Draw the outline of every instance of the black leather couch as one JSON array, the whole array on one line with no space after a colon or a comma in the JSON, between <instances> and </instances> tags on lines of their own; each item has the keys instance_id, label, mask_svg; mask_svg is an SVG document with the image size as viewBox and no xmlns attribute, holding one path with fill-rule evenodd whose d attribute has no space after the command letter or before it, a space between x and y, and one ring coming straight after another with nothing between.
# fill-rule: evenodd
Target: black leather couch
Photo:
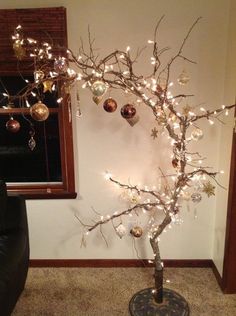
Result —
<instances>
[{"instance_id":1,"label":"black leather couch","mask_svg":"<svg viewBox=\"0 0 236 316\"><path fill-rule=\"evenodd\" d=\"M0 180L0 316L6 316L11 315L12 312L20 295L24 288L28 270L29 262L29 246L28 227L25 200L19 196L7 196L6 186L4 182Z\"/></svg>"}]
</instances>

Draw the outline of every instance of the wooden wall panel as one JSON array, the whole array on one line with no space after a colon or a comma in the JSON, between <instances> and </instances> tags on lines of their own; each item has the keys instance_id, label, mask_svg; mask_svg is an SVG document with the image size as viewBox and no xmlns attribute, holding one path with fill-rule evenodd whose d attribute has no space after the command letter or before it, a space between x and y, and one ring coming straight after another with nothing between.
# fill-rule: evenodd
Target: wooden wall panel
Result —
<instances>
[{"instance_id":1,"label":"wooden wall panel","mask_svg":"<svg viewBox=\"0 0 236 316\"><path fill-rule=\"evenodd\" d=\"M30 66L32 59L25 59L19 63L14 55L11 36L14 34L14 30L19 24L23 27L24 33L27 37L33 38L41 42L47 42L56 46L57 48L57 52L64 51L62 47L67 47L66 9L62 7L58 7L54 8L47 8L25 9L6 9L0 10L0 75L6 74L17 73L17 68L20 66L21 71L29 73L32 69Z\"/></svg>"}]
</instances>

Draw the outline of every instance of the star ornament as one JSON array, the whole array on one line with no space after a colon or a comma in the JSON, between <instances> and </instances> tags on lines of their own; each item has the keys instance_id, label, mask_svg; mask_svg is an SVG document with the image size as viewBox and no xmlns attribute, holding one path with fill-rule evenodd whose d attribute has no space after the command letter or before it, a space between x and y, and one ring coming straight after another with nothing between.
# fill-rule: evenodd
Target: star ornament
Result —
<instances>
[{"instance_id":1,"label":"star ornament","mask_svg":"<svg viewBox=\"0 0 236 316\"><path fill-rule=\"evenodd\" d=\"M213 195L215 195L215 186L212 185L210 181L207 181L207 182L203 184L203 188L202 191L207 194L208 198L209 197Z\"/></svg>"},{"instance_id":2,"label":"star ornament","mask_svg":"<svg viewBox=\"0 0 236 316\"><path fill-rule=\"evenodd\" d=\"M47 80L43 82L43 91L44 93L48 91L51 92L52 92L53 81L49 80Z\"/></svg>"},{"instance_id":3,"label":"star ornament","mask_svg":"<svg viewBox=\"0 0 236 316\"><path fill-rule=\"evenodd\" d=\"M155 126L151 131L151 137L153 137L153 139L157 138L158 136L158 131Z\"/></svg>"}]
</instances>

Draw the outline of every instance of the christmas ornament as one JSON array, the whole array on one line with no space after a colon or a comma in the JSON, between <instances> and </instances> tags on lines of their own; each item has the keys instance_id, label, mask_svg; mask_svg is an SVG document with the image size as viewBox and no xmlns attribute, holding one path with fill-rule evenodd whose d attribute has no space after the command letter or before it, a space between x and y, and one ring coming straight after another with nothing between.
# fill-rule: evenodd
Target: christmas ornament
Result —
<instances>
[{"instance_id":1,"label":"christmas ornament","mask_svg":"<svg viewBox=\"0 0 236 316\"><path fill-rule=\"evenodd\" d=\"M142 228L138 226L134 226L130 231L131 235L132 235L137 238L138 238L142 236L143 232Z\"/></svg>"},{"instance_id":2,"label":"christmas ornament","mask_svg":"<svg viewBox=\"0 0 236 316\"><path fill-rule=\"evenodd\" d=\"M28 142L28 145L31 151L33 151L36 146L36 142L33 136L31 136Z\"/></svg>"},{"instance_id":3,"label":"christmas ornament","mask_svg":"<svg viewBox=\"0 0 236 316\"><path fill-rule=\"evenodd\" d=\"M203 187L202 192L206 193L208 197L213 196L211 195L215 195L215 186L212 185L210 181L205 182L207 183L203 183Z\"/></svg>"},{"instance_id":4,"label":"christmas ornament","mask_svg":"<svg viewBox=\"0 0 236 316\"><path fill-rule=\"evenodd\" d=\"M132 126L134 126L139 120L139 116L137 114L133 117L125 120L131 125Z\"/></svg>"},{"instance_id":5,"label":"christmas ornament","mask_svg":"<svg viewBox=\"0 0 236 316\"><path fill-rule=\"evenodd\" d=\"M130 203L134 204L138 204L141 199L140 195L136 193L132 192L130 192L128 196L128 199Z\"/></svg>"},{"instance_id":6,"label":"christmas ornament","mask_svg":"<svg viewBox=\"0 0 236 316\"><path fill-rule=\"evenodd\" d=\"M153 137L153 139L157 138L158 136L158 131L155 126L151 131L151 137Z\"/></svg>"},{"instance_id":7,"label":"christmas ornament","mask_svg":"<svg viewBox=\"0 0 236 316\"><path fill-rule=\"evenodd\" d=\"M66 61L64 57L60 57L57 59L55 59L54 64L54 70L58 73L65 73L67 70L67 65Z\"/></svg>"},{"instance_id":8,"label":"christmas ornament","mask_svg":"<svg viewBox=\"0 0 236 316\"><path fill-rule=\"evenodd\" d=\"M16 41L13 43L13 47L15 55L17 59L21 60L25 57L26 53L25 49L20 42L21 41Z\"/></svg>"},{"instance_id":9,"label":"christmas ornament","mask_svg":"<svg viewBox=\"0 0 236 316\"><path fill-rule=\"evenodd\" d=\"M194 203L199 203L202 199L202 197L200 193L196 192L194 192L193 194L192 192L191 198Z\"/></svg>"},{"instance_id":10,"label":"christmas ornament","mask_svg":"<svg viewBox=\"0 0 236 316\"><path fill-rule=\"evenodd\" d=\"M131 104L128 104L124 105L121 109L121 113L122 117L126 119L130 119L134 117L136 113L136 111L135 107Z\"/></svg>"},{"instance_id":11,"label":"christmas ornament","mask_svg":"<svg viewBox=\"0 0 236 316\"><path fill-rule=\"evenodd\" d=\"M52 92L53 81L49 80L47 80L43 82L43 91L44 93L48 91L51 92Z\"/></svg>"},{"instance_id":12,"label":"christmas ornament","mask_svg":"<svg viewBox=\"0 0 236 316\"><path fill-rule=\"evenodd\" d=\"M127 231L125 226L122 224L119 225L119 226L115 228L115 230L118 236L121 238L126 235Z\"/></svg>"},{"instance_id":13,"label":"christmas ornament","mask_svg":"<svg viewBox=\"0 0 236 316\"><path fill-rule=\"evenodd\" d=\"M33 105L30 109L30 114L33 119L37 121L44 121L48 118L49 114L49 110L47 106L40 101L39 101Z\"/></svg>"},{"instance_id":14,"label":"christmas ornament","mask_svg":"<svg viewBox=\"0 0 236 316\"><path fill-rule=\"evenodd\" d=\"M6 126L7 131L14 133L17 133L19 131L20 127L20 123L12 117L7 121Z\"/></svg>"},{"instance_id":15,"label":"christmas ornament","mask_svg":"<svg viewBox=\"0 0 236 316\"><path fill-rule=\"evenodd\" d=\"M105 100L103 104L103 106L104 110L110 113L114 112L117 108L117 103L113 98L109 98Z\"/></svg>"},{"instance_id":16,"label":"christmas ornament","mask_svg":"<svg viewBox=\"0 0 236 316\"><path fill-rule=\"evenodd\" d=\"M102 98L102 97L93 96L93 101L98 105L100 102Z\"/></svg>"},{"instance_id":17,"label":"christmas ornament","mask_svg":"<svg viewBox=\"0 0 236 316\"><path fill-rule=\"evenodd\" d=\"M172 161L172 166L175 168L179 167L178 166L178 162L180 161L176 158L175 157Z\"/></svg>"},{"instance_id":18,"label":"christmas ornament","mask_svg":"<svg viewBox=\"0 0 236 316\"><path fill-rule=\"evenodd\" d=\"M34 79L36 83L40 81L44 78L44 72L40 70L38 70L34 72Z\"/></svg>"},{"instance_id":19,"label":"christmas ornament","mask_svg":"<svg viewBox=\"0 0 236 316\"><path fill-rule=\"evenodd\" d=\"M183 107L182 112L184 116L188 116L189 112L192 111L192 107L187 104Z\"/></svg>"},{"instance_id":20,"label":"christmas ornament","mask_svg":"<svg viewBox=\"0 0 236 316\"><path fill-rule=\"evenodd\" d=\"M190 78L184 69L181 74L179 76L177 80L180 85L185 85L189 82Z\"/></svg>"},{"instance_id":21,"label":"christmas ornament","mask_svg":"<svg viewBox=\"0 0 236 316\"><path fill-rule=\"evenodd\" d=\"M156 115L155 116L157 121L159 125L165 125L166 123L166 119L164 111L158 106L155 110Z\"/></svg>"},{"instance_id":22,"label":"christmas ornament","mask_svg":"<svg viewBox=\"0 0 236 316\"><path fill-rule=\"evenodd\" d=\"M191 193L187 191L183 191L185 192L182 192L181 197L182 195L183 200L188 201L191 199Z\"/></svg>"},{"instance_id":23,"label":"christmas ornament","mask_svg":"<svg viewBox=\"0 0 236 316\"><path fill-rule=\"evenodd\" d=\"M203 131L201 129L197 128L192 131L191 136L192 140L197 141L203 138Z\"/></svg>"},{"instance_id":24,"label":"christmas ornament","mask_svg":"<svg viewBox=\"0 0 236 316\"><path fill-rule=\"evenodd\" d=\"M95 81L91 86L91 90L94 96L99 97L103 95L106 91L107 90L107 86L103 81L97 80L99 81Z\"/></svg>"},{"instance_id":25,"label":"christmas ornament","mask_svg":"<svg viewBox=\"0 0 236 316\"><path fill-rule=\"evenodd\" d=\"M169 115L169 119L168 120L174 123L175 121L176 123L177 117L173 112L170 112Z\"/></svg>"}]
</instances>

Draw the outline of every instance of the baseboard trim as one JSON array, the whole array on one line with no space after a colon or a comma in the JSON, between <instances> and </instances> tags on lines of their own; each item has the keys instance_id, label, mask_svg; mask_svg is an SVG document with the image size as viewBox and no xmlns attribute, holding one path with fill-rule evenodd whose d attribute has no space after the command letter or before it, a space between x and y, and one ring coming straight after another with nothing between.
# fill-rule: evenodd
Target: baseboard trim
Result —
<instances>
[{"instance_id":1,"label":"baseboard trim","mask_svg":"<svg viewBox=\"0 0 236 316\"><path fill-rule=\"evenodd\" d=\"M142 260L138 259L30 259L30 267L90 267L98 267L102 268L117 267L151 267L154 265L146 259ZM185 259L177 260L173 259L173 260L168 259L163 261L165 267L189 267L208 268L212 268L213 264L212 260L208 259Z\"/></svg>"},{"instance_id":2,"label":"baseboard trim","mask_svg":"<svg viewBox=\"0 0 236 316\"><path fill-rule=\"evenodd\" d=\"M216 267L215 263L212 261L212 270L217 281L222 291L224 292L223 279L220 274L217 268Z\"/></svg>"}]
</instances>

